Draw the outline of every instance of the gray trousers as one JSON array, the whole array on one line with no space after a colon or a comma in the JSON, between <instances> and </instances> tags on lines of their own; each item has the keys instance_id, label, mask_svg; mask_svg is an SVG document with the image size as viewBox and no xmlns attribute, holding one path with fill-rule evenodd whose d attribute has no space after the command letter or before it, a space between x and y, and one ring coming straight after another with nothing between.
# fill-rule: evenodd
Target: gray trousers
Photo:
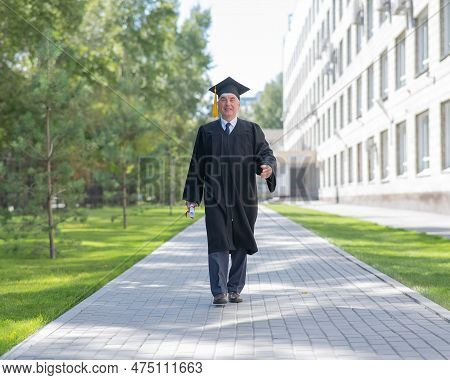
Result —
<instances>
[{"instance_id":1,"label":"gray trousers","mask_svg":"<svg viewBox=\"0 0 450 380\"><path fill-rule=\"evenodd\" d=\"M210 282L211 291L214 296L221 293L227 293L234 292L241 293L242 289L244 288L246 275L247 253L243 250L238 250L234 251L219 251L208 254L208 259ZM230 256L231 256L232 264L229 273L229 277L227 281Z\"/></svg>"}]
</instances>

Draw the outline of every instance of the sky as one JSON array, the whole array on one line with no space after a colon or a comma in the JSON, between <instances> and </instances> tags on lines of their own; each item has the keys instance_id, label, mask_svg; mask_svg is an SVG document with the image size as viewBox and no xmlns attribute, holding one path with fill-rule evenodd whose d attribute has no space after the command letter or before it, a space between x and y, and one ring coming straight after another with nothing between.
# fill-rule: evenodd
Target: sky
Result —
<instances>
[{"instance_id":1,"label":"sky","mask_svg":"<svg viewBox=\"0 0 450 380\"><path fill-rule=\"evenodd\" d=\"M283 37L287 29L288 21L288 14L293 12L296 4L299 0L180 0L180 21L189 16L190 8L200 3L201 9L211 9L212 22L209 32L209 42L208 49L213 59L212 68L208 73L213 85L230 76L251 89L245 96L251 96L262 90L265 84L275 78L278 73L282 71L282 57Z\"/></svg>"}]
</instances>

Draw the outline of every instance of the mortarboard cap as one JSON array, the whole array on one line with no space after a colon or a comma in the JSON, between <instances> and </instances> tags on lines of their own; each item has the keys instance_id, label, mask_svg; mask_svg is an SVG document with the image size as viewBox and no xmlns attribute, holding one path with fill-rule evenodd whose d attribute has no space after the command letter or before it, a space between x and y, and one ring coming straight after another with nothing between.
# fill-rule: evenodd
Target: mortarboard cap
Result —
<instances>
[{"instance_id":1,"label":"mortarboard cap","mask_svg":"<svg viewBox=\"0 0 450 380\"><path fill-rule=\"evenodd\" d=\"M209 89L209 91L213 92L214 94L213 113L212 111L213 117L218 117L218 108L217 99L216 95L220 96L225 93L231 93L235 95L239 99L242 94L250 90L249 88L241 84L230 77L227 78Z\"/></svg>"},{"instance_id":2,"label":"mortarboard cap","mask_svg":"<svg viewBox=\"0 0 450 380\"><path fill-rule=\"evenodd\" d=\"M227 77L227 78L209 89L210 92L216 93L220 97L222 94L227 93L231 93L235 95L239 99L240 99L240 95L250 90L249 88L241 84L230 77Z\"/></svg>"}]
</instances>

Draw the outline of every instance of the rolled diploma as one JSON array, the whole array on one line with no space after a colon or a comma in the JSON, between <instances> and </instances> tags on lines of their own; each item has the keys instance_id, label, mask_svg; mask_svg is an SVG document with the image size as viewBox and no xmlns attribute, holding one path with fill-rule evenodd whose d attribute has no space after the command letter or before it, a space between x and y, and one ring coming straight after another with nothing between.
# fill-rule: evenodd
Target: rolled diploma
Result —
<instances>
[{"instance_id":1,"label":"rolled diploma","mask_svg":"<svg viewBox=\"0 0 450 380\"><path fill-rule=\"evenodd\" d=\"M192 206L190 206L189 209L189 216L192 218L194 218L195 212L195 208Z\"/></svg>"}]
</instances>

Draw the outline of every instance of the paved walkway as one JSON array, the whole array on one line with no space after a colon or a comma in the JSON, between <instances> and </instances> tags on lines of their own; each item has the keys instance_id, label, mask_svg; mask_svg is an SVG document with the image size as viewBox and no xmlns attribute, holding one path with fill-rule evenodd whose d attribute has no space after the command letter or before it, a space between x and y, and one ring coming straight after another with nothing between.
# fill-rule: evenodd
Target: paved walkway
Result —
<instances>
[{"instance_id":1,"label":"paved walkway","mask_svg":"<svg viewBox=\"0 0 450 380\"><path fill-rule=\"evenodd\" d=\"M359 261L293 222L262 206L259 212L256 235L260 251L248 259L247 284L243 292L244 303L228 304L224 307L211 305L208 277L204 218L193 224L94 294L4 355L4 359L250 359L422 359L450 359L450 313L446 310Z\"/></svg>"},{"instance_id":2,"label":"paved walkway","mask_svg":"<svg viewBox=\"0 0 450 380\"><path fill-rule=\"evenodd\" d=\"M330 203L319 201L312 201L308 202L300 201L293 201L299 206L325 212L352 217L373 222L382 225L389 226L395 228L402 228L439 236L450 238L450 215L411 210L389 208L336 203Z\"/></svg>"}]
</instances>

